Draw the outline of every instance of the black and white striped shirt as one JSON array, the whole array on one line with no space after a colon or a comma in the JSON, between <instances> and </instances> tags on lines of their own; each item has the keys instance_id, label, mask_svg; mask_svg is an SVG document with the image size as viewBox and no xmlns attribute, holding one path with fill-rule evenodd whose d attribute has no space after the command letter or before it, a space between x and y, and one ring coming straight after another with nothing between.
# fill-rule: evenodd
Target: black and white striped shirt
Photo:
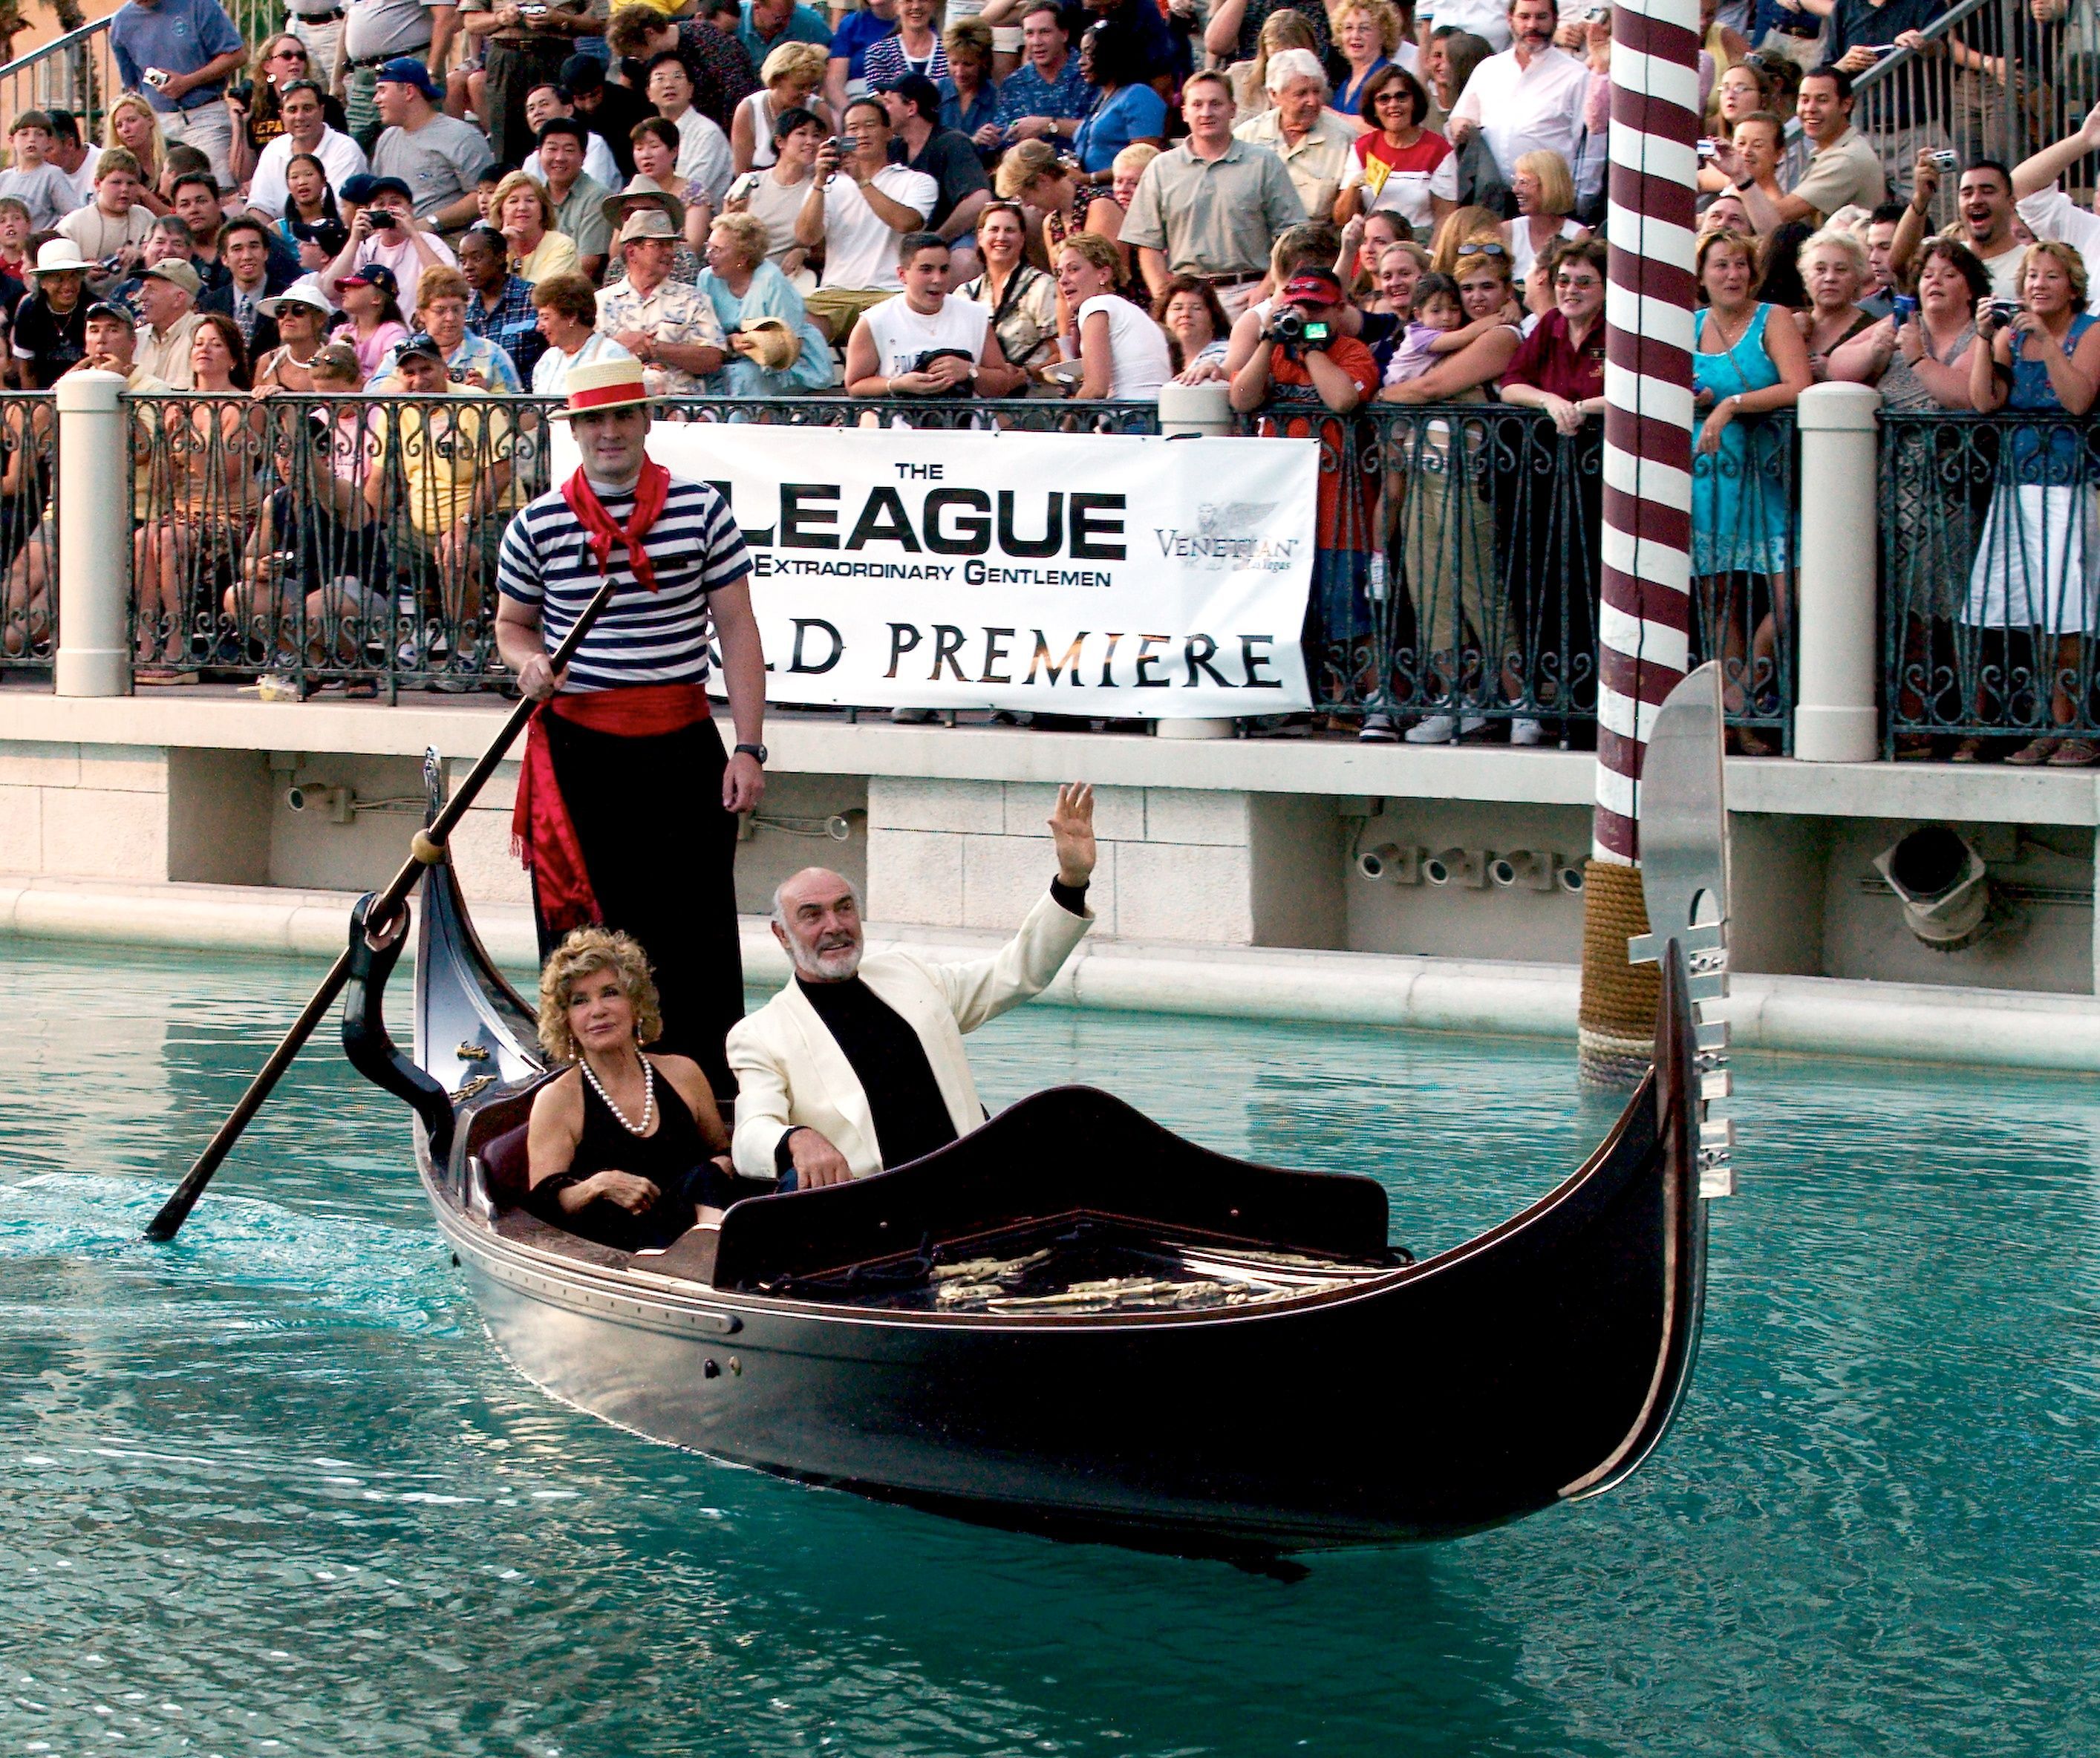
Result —
<instances>
[{"instance_id":1,"label":"black and white striped shirt","mask_svg":"<svg viewBox=\"0 0 2100 1758\"><path fill-rule=\"evenodd\" d=\"M643 540L660 588L652 594L636 582L624 544L613 549L611 571L620 588L572 659L564 688L571 693L633 685L705 682L709 676L709 593L734 585L750 574L752 561L726 504L712 487L673 478L663 511ZM552 653L602 583L598 559L582 527L557 488L535 499L511 521L502 541L498 565L499 588L505 596L540 610L546 648ZM624 528L633 513L632 492L599 496L613 523Z\"/></svg>"}]
</instances>

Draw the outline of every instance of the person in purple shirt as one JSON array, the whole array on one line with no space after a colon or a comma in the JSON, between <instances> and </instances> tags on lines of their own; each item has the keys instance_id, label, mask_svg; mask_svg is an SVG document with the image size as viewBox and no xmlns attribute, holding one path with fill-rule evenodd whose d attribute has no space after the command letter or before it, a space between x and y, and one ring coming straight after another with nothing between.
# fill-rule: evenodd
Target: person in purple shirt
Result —
<instances>
[{"instance_id":1,"label":"person in purple shirt","mask_svg":"<svg viewBox=\"0 0 2100 1758\"><path fill-rule=\"evenodd\" d=\"M217 0L130 0L116 12L108 31L111 50L126 90L141 95L157 115L165 139L189 144L205 152L222 186L231 187L232 117L224 100L226 78L245 64L247 52L243 38Z\"/></svg>"}]
</instances>

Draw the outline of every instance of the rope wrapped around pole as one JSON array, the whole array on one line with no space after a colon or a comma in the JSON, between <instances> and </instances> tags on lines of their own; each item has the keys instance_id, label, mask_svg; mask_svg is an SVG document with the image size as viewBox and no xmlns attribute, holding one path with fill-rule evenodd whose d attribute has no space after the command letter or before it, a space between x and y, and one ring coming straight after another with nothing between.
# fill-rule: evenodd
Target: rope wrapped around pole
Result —
<instances>
[{"instance_id":1,"label":"rope wrapped around pole","mask_svg":"<svg viewBox=\"0 0 2100 1758\"><path fill-rule=\"evenodd\" d=\"M1648 931L1639 879L1639 792L1643 752L1652 715L1689 668L1696 143L1700 132L1698 0L1620 0L1612 14L1604 474L1598 750L1592 852L1587 866L1577 1069L1585 1084L1621 1088L1637 1083L1653 1038L1656 984L1653 971L1627 966L1627 936Z\"/></svg>"}]
</instances>

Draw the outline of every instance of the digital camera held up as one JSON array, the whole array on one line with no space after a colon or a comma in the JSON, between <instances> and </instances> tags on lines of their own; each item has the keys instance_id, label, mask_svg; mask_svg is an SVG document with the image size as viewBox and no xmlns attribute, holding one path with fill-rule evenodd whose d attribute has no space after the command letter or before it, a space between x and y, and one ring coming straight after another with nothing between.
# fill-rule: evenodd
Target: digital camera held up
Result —
<instances>
[{"instance_id":1,"label":"digital camera held up","mask_svg":"<svg viewBox=\"0 0 2100 1758\"><path fill-rule=\"evenodd\" d=\"M1326 349L1335 338L1335 325L1325 314L1344 302L1339 281L1330 271L1307 267L1291 275L1273 302L1265 334L1293 356Z\"/></svg>"}]
</instances>

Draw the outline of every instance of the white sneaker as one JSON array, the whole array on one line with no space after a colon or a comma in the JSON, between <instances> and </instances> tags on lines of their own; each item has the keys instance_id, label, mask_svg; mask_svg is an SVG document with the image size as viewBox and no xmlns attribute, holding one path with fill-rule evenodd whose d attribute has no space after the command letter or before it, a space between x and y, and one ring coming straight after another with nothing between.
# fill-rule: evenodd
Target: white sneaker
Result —
<instances>
[{"instance_id":1,"label":"white sneaker","mask_svg":"<svg viewBox=\"0 0 2100 1758\"><path fill-rule=\"evenodd\" d=\"M1402 734L1405 742L1424 745L1453 742L1458 738L1480 731L1489 724L1485 716L1467 715L1456 720L1447 715L1429 716Z\"/></svg>"},{"instance_id":2,"label":"white sneaker","mask_svg":"<svg viewBox=\"0 0 2100 1758\"><path fill-rule=\"evenodd\" d=\"M1542 721L1534 718L1521 717L1511 720L1510 741L1512 746L1524 747L1538 747L1544 742L1544 730Z\"/></svg>"},{"instance_id":3,"label":"white sneaker","mask_svg":"<svg viewBox=\"0 0 2100 1758\"><path fill-rule=\"evenodd\" d=\"M1359 732L1359 741L1364 742L1396 742L1398 737L1391 716L1386 714L1374 712L1366 715Z\"/></svg>"}]
</instances>

